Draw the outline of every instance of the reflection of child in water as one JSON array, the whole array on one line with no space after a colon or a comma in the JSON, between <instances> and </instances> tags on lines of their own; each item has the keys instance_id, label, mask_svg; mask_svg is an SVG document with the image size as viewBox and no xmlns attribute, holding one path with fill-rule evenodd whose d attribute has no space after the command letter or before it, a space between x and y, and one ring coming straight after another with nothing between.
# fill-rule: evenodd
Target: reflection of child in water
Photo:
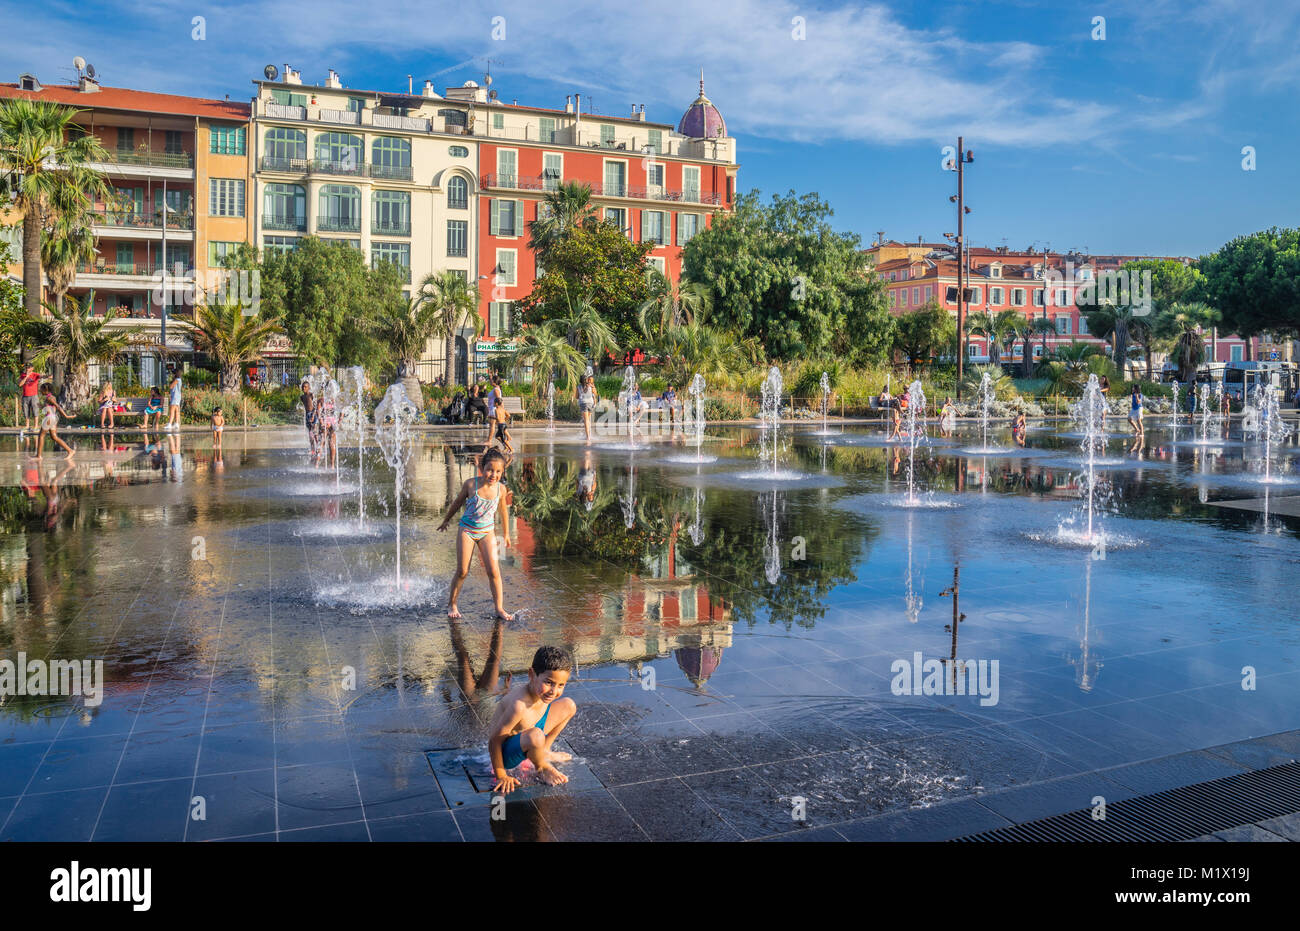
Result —
<instances>
[{"instance_id":1,"label":"reflection of child in water","mask_svg":"<svg viewBox=\"0 0 1300 931\"><path fill-rule=\"evenodd\" d=\"M591 454L589 452L584 455L583 462L578 475L576 492L578 500L583 503L586 510L591 510L595 499L596 489L596 472L592 464Z\"/></svg>"},{"instance_id":2,"label":"reflection of child in water","mask_svg":"<svg viewBox=\"0 0 1300 931\"><path fill-rule=\"evenodd\" d=\"M901 438L901 414L898 407L891 408L892 429L888 439Z\"/></svg>"},{"instance_id":3,"label":"reflection of child in water","mask_svg":"<svg viewBox=\"0 0 1300 931\"><path fill-rule=\"evenodd\" d=\"M576 703L571 699L561 697L570 674L572 659L566 651L558 647L544 646L536 651L525 681L514 686L501 701L490 729L489 754L495 779L492 791L511 792L520 785L520 780L509 772L527 761L536 769L539 779L547 785L560 785L569 779L552 764L570 759L569 754L552 750L553 743L576 712Z\"/></svg>"}]
</instances>

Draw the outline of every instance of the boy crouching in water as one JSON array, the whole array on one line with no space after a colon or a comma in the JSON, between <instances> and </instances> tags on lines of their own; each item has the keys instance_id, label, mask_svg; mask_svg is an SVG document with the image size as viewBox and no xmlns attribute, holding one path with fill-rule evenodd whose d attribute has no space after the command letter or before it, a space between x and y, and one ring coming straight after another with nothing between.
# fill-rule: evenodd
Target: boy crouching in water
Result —
<instances>
[{"instance_id":1,"label":"boy crouching in water","mask_svg":"<svg viewBox=\"0 0 1300 931\"><path fill-rule=\"evenodd\" d=\"M550 749L555 740L576 712L576 703L571 699L561 697L570 674L572 659L566 651L558 647L544 646L536 651L526 681L516 685L503 698L490 728L489 753L495 780L492 791L511 792L520 785L520 780L508 773L526 761L531 762L542 782L548 785L560 785L569 779L554 767L553 763L570 760L569 754Z\"/></svg>"}]
</instances>

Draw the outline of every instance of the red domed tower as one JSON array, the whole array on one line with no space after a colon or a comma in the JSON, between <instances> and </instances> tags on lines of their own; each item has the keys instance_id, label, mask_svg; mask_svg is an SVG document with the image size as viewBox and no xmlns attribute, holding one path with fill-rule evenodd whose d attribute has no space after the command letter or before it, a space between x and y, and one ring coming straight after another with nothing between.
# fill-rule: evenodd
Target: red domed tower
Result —
<instances>
[{"instance_id":1,"label":"red domed tower","mask_svg":"<svg viewBox=\"0 0 1300 931\"><path fill-rule=\"evenodd\" d=\"M699 95L681 117L677 130L679 134L692 138L706 138L711 139L727 136L726 122L720 112L704 93L703 72L701 68Z\"/></svg>"}]
</instances>

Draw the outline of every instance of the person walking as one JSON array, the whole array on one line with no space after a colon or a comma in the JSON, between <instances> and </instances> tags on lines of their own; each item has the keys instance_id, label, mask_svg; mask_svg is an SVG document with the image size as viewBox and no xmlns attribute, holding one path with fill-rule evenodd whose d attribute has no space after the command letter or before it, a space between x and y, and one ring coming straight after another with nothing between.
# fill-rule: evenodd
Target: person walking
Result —
<instances>
[{"instance_id":1,"label":"person walking","mask_svg":"<svg viewBox=\"0 0 1300 931\"><path fill-rule=\"evenodd\" d=\"M168 423L165 429L169 432L178 431L180 424L183 386L179 371L174 371L172 380L169 387L170 394L169 403Z\"/></svg>"},{"instance_id":2,"label":"person walking","mask_svg":"<svg viewBox=\"0 0 1300 931\"><path fill-rule=\"evenodd\" d=\"M586 441L591 442L591 433L593 413L596 402L596 392L593 376L584 376L578 388L578 399L579 409L584 428Z\"/></svg>"},{"instance_id":3,"label":"person walking","mask_svg":"<svg viewBox=\"0 0 1300 931\"><path fill-rule=\"evenodd\" d=\"M22 399L22 412L25 424L23 433L30 432L35 429L34 424L39 424L40 418L40 401L38 395L40 381L43 375L35 372L32 364L28 362L23 364L23 370L19 380Z\"/></svg>"}]
</instances>

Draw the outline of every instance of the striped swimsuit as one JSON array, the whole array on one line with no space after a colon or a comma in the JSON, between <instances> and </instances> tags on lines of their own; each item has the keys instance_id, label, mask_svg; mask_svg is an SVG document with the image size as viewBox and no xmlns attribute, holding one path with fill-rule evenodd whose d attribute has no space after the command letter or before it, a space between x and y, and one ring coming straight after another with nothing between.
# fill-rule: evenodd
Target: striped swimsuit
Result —
<instances>
[{"instance_id":1,"label":"striped swimsuit","mask_svg":"<svg viewBox=\"0 0 1300 931\"><path fill-rule=\"evenodd\" d=\"M459 522L459 526L472 540L478 541L495 530L496 512L502 491L499 485L497 497L490 499L483 498L478 492L478 480L477 476L474 480L474 492L469 497Z\"/></svg>"}]
</instances>

